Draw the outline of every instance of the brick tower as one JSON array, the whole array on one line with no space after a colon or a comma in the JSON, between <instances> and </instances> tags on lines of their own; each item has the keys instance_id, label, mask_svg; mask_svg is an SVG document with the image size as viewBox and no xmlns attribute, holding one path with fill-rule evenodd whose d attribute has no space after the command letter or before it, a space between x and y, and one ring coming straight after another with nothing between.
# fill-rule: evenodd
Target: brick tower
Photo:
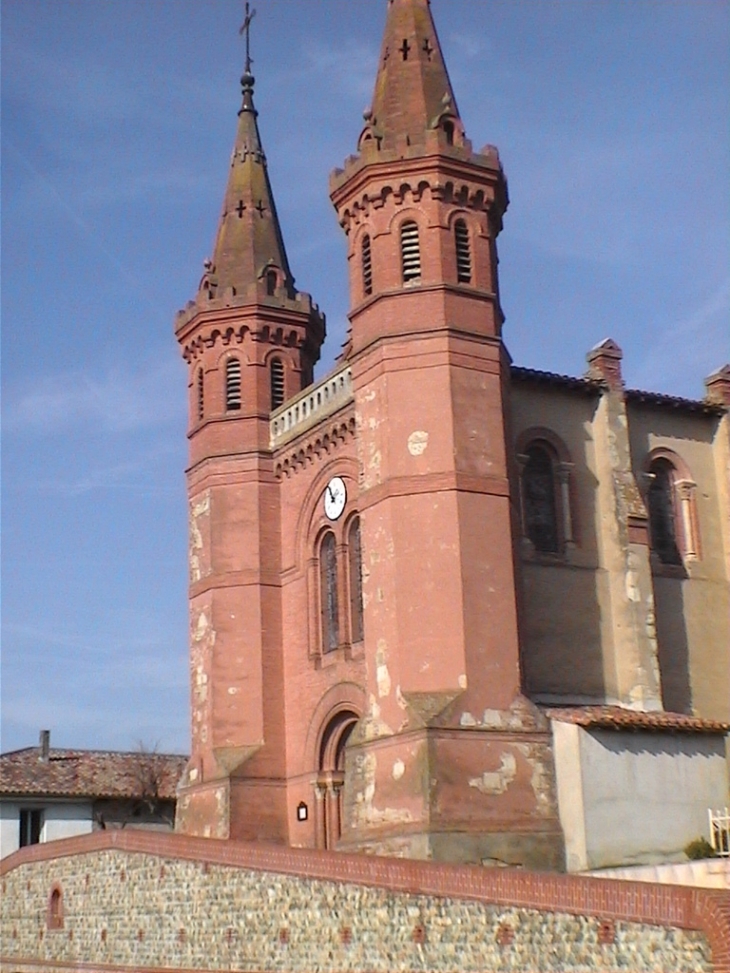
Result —
<instances>
[{"instance_id":1,"label":"brick tower","mask_svg":"<svg viewBox=\"0 0 730 973\"><path fill-rule=\"evenodd\" d=\"M519 633L506 431L509 358L502 342L496 240L509 199L497 151L491 146L476 154L466 138L427 0L390 0L372 107L367 111L357 153L331 177L331 196L348 240L351 304L348 348L356 405L363 557L367 711L348 742L342 847L411 857L560 867L562 840L556 809L552 758L545 720L520 693Z\"/></svg>"},{"instance_id":2,"label":"brick tower","mask_svg":"<svg viewBox=\"0 0 730 973\"><path fill-rule=\"evenodd\" d=\"M285 251L259 134L253 98L254 83L249 61L242 79L243 96L225 196L212 259L208 261L195 300L177 315L175 332L189 369L189 423L190 463L187 476L190 511L190 576L192 755L180 796L177 828L190 834L236 838L236 821L256 821L256 835L265 840L287 842L285 783L286 771L280 579L279 483L275 479L269 441L269 419L272 409L310 383L325 332L325 320L307 294L296 291Z\"/></svg>"}]
</instances>

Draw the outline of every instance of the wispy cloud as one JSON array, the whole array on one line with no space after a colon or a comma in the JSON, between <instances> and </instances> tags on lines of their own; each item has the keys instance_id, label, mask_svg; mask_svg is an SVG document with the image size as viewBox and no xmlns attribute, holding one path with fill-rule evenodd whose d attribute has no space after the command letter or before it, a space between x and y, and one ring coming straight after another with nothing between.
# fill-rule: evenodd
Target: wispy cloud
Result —
<instances>
[{"instance_id":1,"label":"wispy cloud","mask_svg":"<svg viewBox=\"0 0 730 973\"><path fill-rule=\"evenodd\" d=\"M655 328L657 336L643 362L636 372L636 384L646 388L671 388L677 378L688 373L708 375L713 370L730 360L730 342L728 334L728 321L730 317L730 276L707 295L692 311L673 322L663 322L661 328Z\"/></svg>"},{"instance_id":2,"label":"wispy cloud","mask_svg":"<svg viewBox=\"0 0 730 973\"><path fill-rule=\"evenodd\" d=\"M20 433L50 434L93 426L96 431L120 433L161 424L180 416L180 369L176 362L164 360L135 372L118 367L111 368L106 371L68 371L36 379L31 388L7 390L4 411L4 427L7 432Z\"/></svg>"}]
</instances>

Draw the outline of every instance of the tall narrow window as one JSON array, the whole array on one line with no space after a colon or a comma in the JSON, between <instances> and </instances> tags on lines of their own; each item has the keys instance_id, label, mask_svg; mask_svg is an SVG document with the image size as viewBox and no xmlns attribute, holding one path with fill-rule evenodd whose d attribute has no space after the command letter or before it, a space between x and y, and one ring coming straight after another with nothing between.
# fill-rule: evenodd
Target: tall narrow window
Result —
<instances>
[{"instance_id":1,"label":"tall narrow window","mask_svg":"<svg viewBox=\"0 0 730 973\"><path fill-rule=\"evenodd\" d=\"M205 409L204 390L204 372L202 367L198 369L196 379L196 393L197 415L198 421L203 421Z\"/></svg>"},{"instance_id":2,"label":"tall narrow window","mask_svg":"<svg viewBox=\"0 0 730 973\"><path fill-rule=\"evenodd\" d=\"M661 562L665 564L682 565L682 558L678 545L677 516L675 500L675 471L668 459L660 458L653 462L650 469L651 481L648 493L648 501L651 547Z\"/></svg>"},{"instance_id":3,"label":"tall narrow window","mask_svg":"<svg viewBox=\"0 0 730 973\"><path fill-rule=\"evenodd\" d=\"M418 224L414 221L407 221L402 224L400 233L401 238L402 275L404 284L418 283L421 279L421 261Z\"/></svg>"},{"instance_id":4,"label":"tall narrow window","mask_svg":"<svg viewBox=\"0 0 730 973\"><path fill-rule=\"evenodd\" d=\"M36 844L40 842L43 819L43 812L39 809L22 809L20 812L19 827L20 825L19 842L20 847Z\"/></svg>"},{"instance_id":5,"label":"tall narrow window","mask_svg":"<svg viewBox=\"0 0 730 973\"><path fill-rule=\"evenodd\" d=\"M241 409L241 361L237 358L228 358L226 365L226 411L236 411Z\"/></svg>"},{"instance_id":6,"label":"tall narrow window","mask_svg":"<svg viewBox=\"0 0 730 973\"><path fill-rule=\"evenodd\" d=\"M446 138L447 145L452 146L454 145L454 139L455 129L454 124L451 120L446 120L443 124L443 128Z\"/></svg>"},{"instance_id":7,"label":"tall narrow window","mask_svg":"<svg viewBox=\"0 0 730 973\"><path fill-rule=\"evenodd\" d=\"M459 283L464 283L469 284L472 280L472 264L469 232L466 222L462 219L457 219L454 225L455 244L457 271L457 279Z\"/></svg>"},{"instance_id":8,"label":"tall narrow window","mask_svg":"<svg viewBox=\"0 0 730 973\"><path fill-rule=\"evenodd\" d=\"M275 270L269 270L266 274L266 280L267 296L275 296L278 281L277 278L277 274Z\"/></svg>"},{"instance_id":9,"label":"tall narrow window","mask_svg":"<svg viewBox=\"0 0 730 973\"><path fill-rule=\"evenodd\" d=\"M537 552L552 553L559 553L560 548L555 485L555 474L552 456L546 447L539 443L534 443L526 451L526 460L522 474L522 490L525 525L525 532Z\"/></svg>"},{"instance_id":10,"label":"tall narrow window","mask_svg":"<svg viewBox=\"0 0 730 973\"><path fill-rule=\"evenodd\" d=\"M339 644L337 578L337 566L336 543L334 533L328 532L323 539L320 549L320 587L322 622L322 651L326 653L337 649Z\"/></svg>"},{"instance_id":11,"label":"tall narrow window","mask_svg":"<svg viewBox=\"0 0 730 973\"><path fill-rule=\"evenodd\" d=\"M272 411L281 406L285 400L285 381L284 364L282 360L277 358L271 361L270 370L271 398L271 405Z\"/></svg>"},{"instance_id":12,"label":"tall narrow window","mask_svg":"<svg viewBox=\"0 0 730 973\"><path fill-rule=\"evenodd\" d=\"M372 258L371 249L371 241L369 235L365 235L362 242L362 264L363 288L365 296L370 296L373 291Z\"/></svg>"},{"instance_id":13,"label":"tall narrow window","mask_svg":"<svg viewBox=\"0 0 730 973\"><path fill-rule=\"evenodd\" d=\"M361 537L359 518L356 518L349 527L348 538L349 580L350 588L350 607L351 639L353 643L363 641L363 605Z\"/></svg>"}]
</instances>

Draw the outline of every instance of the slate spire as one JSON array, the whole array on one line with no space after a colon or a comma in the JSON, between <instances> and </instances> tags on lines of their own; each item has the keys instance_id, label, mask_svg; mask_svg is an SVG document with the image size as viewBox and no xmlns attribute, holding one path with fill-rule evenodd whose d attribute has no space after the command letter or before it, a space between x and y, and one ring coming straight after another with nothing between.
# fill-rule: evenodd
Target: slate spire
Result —
<instances>
[{"instance_id":1,"label":"slate spire","mask_svg":"<svg viewBox=\"0 0 730 973\"><path fill-rule=\"evenodd\" d=\"M272 281L269 292L292 298L294 291L294 280L290 270L267 169L266 157L262 147L253 95L255 79L248 68L241 79L243 97L222 212L217 233L212 261L208 263L201 287L219 295L231 287L234 294L241 295L258 282Z\"/></svg>"},{"instance_id":2,"label":"slate spire","mask_svg":"<svg viewBox=\"0 0 730 973\"><path fill-rule=\"evenodd\" d=\"M387 151L407 146L425 149L428 132L441 128L445 131L447 143L463 142L463 128L431 12L429 0L388 0L388 12L372 106L366 114L366 128L361 139L376 139L379 149Z\"/></svg>"}]
</instances>

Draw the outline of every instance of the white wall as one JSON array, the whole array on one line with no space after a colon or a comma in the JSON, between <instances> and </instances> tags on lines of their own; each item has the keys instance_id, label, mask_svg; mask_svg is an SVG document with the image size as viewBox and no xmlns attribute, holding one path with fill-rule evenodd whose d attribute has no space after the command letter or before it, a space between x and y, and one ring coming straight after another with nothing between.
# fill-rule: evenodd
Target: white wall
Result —
<instances>
[{"instance_id":1,"label":"white wall","mask_svg":"<svg viewBox=\"0 0 730 973\"><path fill-rule=\"evenodd\" d=\"M40 841L45 842L87 833L92 830L92 806L90 802L78 801L39 801L0 801L0 857L4 857L19 849L19 821L21 808L43 808L43 820Z\"/></svg>"},{"instance_id":2,"label":"white wall","mask_svg":"<svg viewBox=\"0 0 730 973\"><path fill-rule=\"evenodd\" d=\"M569 872L622 865L683 861L683 848L693 839L708 835L707 808L728 804L728 778L724 738L719 735L638 731L586 730L572 724L553 722L560 817L565 836L567 865Z\"/></svg>"}]
</instances>

